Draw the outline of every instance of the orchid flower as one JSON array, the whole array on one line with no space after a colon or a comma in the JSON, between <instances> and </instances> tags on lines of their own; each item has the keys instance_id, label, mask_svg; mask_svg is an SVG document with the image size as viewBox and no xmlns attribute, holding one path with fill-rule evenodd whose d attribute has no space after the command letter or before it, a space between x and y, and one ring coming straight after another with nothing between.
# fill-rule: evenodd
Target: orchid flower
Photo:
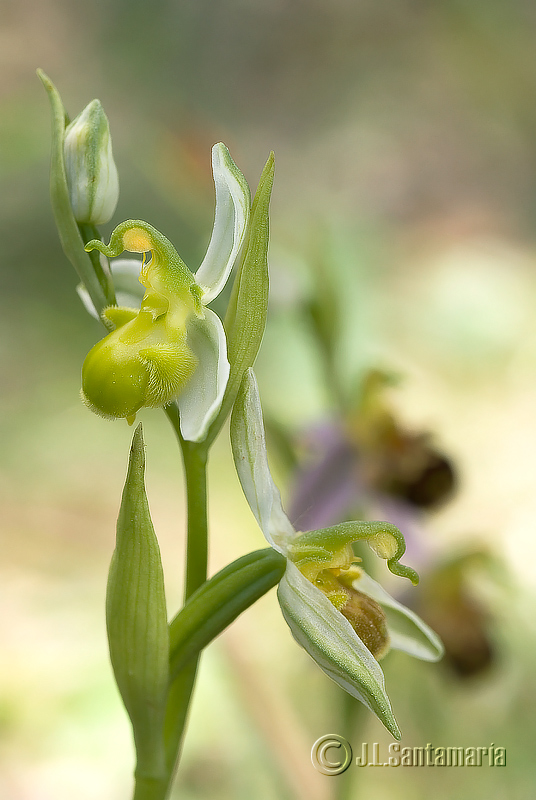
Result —
<instances>
[{"instance_id":1,"label":"orchid flower","mask_svg":"<svg viewBox=\"0 0 536 800\"><path fill-rule=\"evenodd\" d=\"M417 584L419 578L412 569L398 563L405 550L404 538L397 528L387 522L351 522L301 534L295 531L283 509L280 494L272 478L268 464L261 407L255 378L251 368L246 374L231 417L231 439L236 467L245 496L269 544L288 559L286 570L278 588L278 598L284 616L296 641L308 652L326 674L375 713L394 737L401 738L385 687L384 675L378 661L391 649L400 649L422 660L435 661L442 657L443 647L437 635L416 615L393 598L355 563L360 560L353 553L352 542L366 540L375 553L386 560L390 571Z\"/></svg>"},{"instance_id":2,"label":"orchid flower","mask_svg":"<svg viewBox=\"0 0 536 800\"><path fill-rule=\"evenodd\" d=\"M129 220L115 227L107 246L97 239L87 243L85 250L98 250L108 258L117 258L124 250L143 254L143 261L122 258L112 262L111 271L119 306L106 307L100 317L111 332L92 349L85 360L82 375L82 398L92 410L108 418L125 418L132 423L137 411L144 406L155 407L176 403L179 408L181 431L184 438L191 441L202 441L220 407L229 374L225 333L221 320L207 305L222 291L241 247L247 229L251 202L249 188L224 144L213 146L212 163L216 195L214 227L205 257L195 275L185 265L169 240L145 221ZM85 288L81 286L78 291L89 313L98 318L97 312Z\"/></svg>"}]
</instances>

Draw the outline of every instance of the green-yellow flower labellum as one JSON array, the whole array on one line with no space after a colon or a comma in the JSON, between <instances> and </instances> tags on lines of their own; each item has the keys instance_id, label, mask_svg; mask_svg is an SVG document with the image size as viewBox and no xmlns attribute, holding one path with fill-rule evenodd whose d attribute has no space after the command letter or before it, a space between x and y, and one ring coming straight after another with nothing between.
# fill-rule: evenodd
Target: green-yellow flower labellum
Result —
<instances>
[{"instance_id":1,"label":"green-yellow flower labellum","mask_svg":"<svg viewBox=\"0 0 536 800\"><path fill-rule=\"evenodd\" d=\"M139 310L112 306L103 312L103 320L112 331L92 348L85 360L82 371L82 397L91 410L107 418L125 418L130 422L143 406L155 407L166 405L179 393L194 373L199 362L187 344L187 324L192 316L203 317L203 308L200 301L201 290L169 241L149 224L141 221L130 220L120 224L112 234L109 246L97 240L89 242L85 250L97 249L109 257L116 257L126 250L139 253L151 252L152 258L143 264L139 281L147 288Z\"/></svg>"}]
</instances>

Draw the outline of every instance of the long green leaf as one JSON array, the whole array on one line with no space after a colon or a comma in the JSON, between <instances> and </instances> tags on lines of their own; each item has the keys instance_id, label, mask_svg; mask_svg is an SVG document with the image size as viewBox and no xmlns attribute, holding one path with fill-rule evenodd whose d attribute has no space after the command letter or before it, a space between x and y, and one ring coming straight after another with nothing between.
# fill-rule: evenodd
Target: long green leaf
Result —
<instances>
[{"instance_id":1,"label":"long green leaf","mask_svg":"<svg viewBox=\"0 0 536 800\"><path fill-rule=\"evenodd\" d=\"M145 462L142 429L140 424L134 434L130 455L129 466L117 526L117 541L110 568L106 602L106 617L111 660L118 687L132 723L137 755L136 776L144 779L163 780L166 776L163 730L168 690L169 637L162 566L158 544L151 521L144 483Z\"/></svg>"},{"instance_id":2,"label":"long green leaf","mask_svg":"<svg viewBox=\"0 0 536 800\"><path fill-rule=\"evenodd\" d=\"M224 323L227 335L228 355L230 366L230 374L220 410L209 430L206 441L213 442L234 403L245 371L254 364L265 330L268 301L269 282L267 257L269 240L269 206L274 176L274 156L272 152L263 170L252 205L247 236Z\"/></svg>"},{"instance_id":3,"label":"long green leaf","mask_svg":"<svg viewBox=\"0 0 536 800\"><path fill-rule=\"evenodd\" d=\"M190 598L170 624L170 676L172 680L182 670L184 666L218 635L246 609L280 581L285 571L286 559L270 547L247 554L226 567L199 588Z\"/></svg>"}]
</instances>

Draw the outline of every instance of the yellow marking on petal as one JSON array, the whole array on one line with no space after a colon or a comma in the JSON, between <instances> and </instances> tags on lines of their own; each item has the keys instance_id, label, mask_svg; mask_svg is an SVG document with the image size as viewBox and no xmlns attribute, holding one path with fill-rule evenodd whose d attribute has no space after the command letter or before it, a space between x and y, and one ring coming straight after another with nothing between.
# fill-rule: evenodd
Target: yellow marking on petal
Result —
<instances>
[{"instance_id":1,"label":"yellow marking on petal","mask_svg":"<svg viewBox=\"0 0 536 800\"><path fill-rule=\"evenodd\" d=\"M123 235L123 244L125 249L131 252L144 253L152 249L152 242L146 231L140 228L133 228L126 231Z\"/></svg>"},{"instance_id":2,"label":"yellow marking on petal","mask_svg":"<svg viewBox=\"0 0 536 800\"><path fill-rule=\"evenodd\" d=\"M369 545L378 556L387 560L393 558L396 554L399 546L394 536L385 532L379 534L369 541Z\"/></svg>"}]
</instances>

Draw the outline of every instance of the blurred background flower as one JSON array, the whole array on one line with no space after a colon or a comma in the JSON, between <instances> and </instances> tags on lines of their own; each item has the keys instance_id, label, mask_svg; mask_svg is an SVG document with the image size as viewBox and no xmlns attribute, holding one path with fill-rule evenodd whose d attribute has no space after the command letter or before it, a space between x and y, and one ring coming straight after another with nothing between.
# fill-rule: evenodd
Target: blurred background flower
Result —
<instances>
[{"instance_id":1,"label":"blurred background flower","mask_svg":"<svg viewBox=\"0 0 536 800\"><path fill-rule=\"evenodd\" d=\"M58 243L48 199L49 108L34 68L43 67L56 83L71 115L98 96L109 119L122 189L117 211L104 236L124 218L144 218L164 231L193 270L205 253L214 209L209 147L224 140L253 185L271 148L276 151L277 171L272 206L272 294L268 326L257 369L266 418L270 417L273 468L279 485L287 487L286 508L297 496L298 476L321 463L327 451L310 432L324 429L324 444L344 448L351 473L356 462L355 403L371 370L402 376L386 400L398 433L366 473L390 478L374 488L374 501L408 513L407 472L400 465L428 454L444 477L452 466L457 488L437 506L412 504L405 528L424 577L414 603L447 640L471 642L443 666L420 665L395 653L383 662L406 745L505 746L507 768L358 770L359 791L378 797L530 797L533 781L536 633L533 615L536 500L536 238L536 11L525 0L446 0L442 3L296 0L183 0L179 3L112 0L91 4L23 0L2 4L0 61L0 224L4 261L0 306L2 550L0 624L4 655L0 668L0 796L16 800L123 798L132 767L129 731L108 665L104 625L104 591L130 437L127 425L103 422L87 412L78 399L81 360L101 334L100 325L86 316L74 291L77 280ZM205 654L179 792L186 800L260 797L328 800L337 783L312 771L308 750L317 738L340 724L333 687L293 645L270 594L245 615ZM142 412L148 447L148 491L156 530L161 538L170 608L179 605L183 520L180 463L162 413ZM235 480L226 441L215 449L211 473L212 569L263 543ZM384 741L380 725L371 718L361 736L366 741Z\"/></svg>"}]
</instances>

